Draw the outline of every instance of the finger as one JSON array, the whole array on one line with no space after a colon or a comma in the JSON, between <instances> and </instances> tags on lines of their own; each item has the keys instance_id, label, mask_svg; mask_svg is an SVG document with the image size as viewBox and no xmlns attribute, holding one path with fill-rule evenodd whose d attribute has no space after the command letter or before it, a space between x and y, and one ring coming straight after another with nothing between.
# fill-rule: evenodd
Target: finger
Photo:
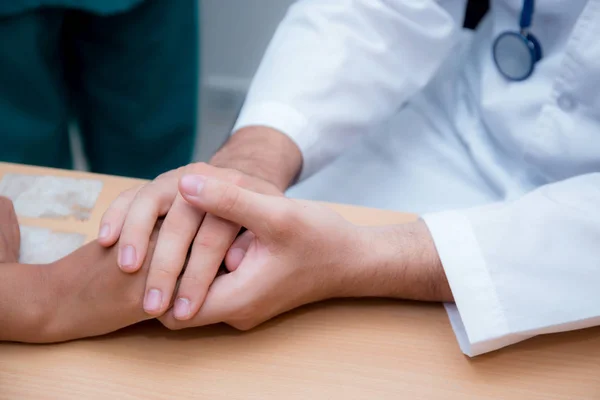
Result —
<instances>
[{"instance_id":1,"label":"finger","mask_svg":"<svg viewBox=\"0 0 600 400\"><path fill-rule=\"evenodd\" d=\"M13 201L7 197L0 196L0 223L5 225L14 227L15 225L18 229L18 217L15 210Z\"/></svg>"},{"instance_id":2,"label":"finger","mask_svg":"<svg viewBox=\"0 0 600 400\"><path fill-rule=\"evenodd\" d=\"M175 318L182 320L190 319L197 313L203 302L209 287L215 278L219 268L228 250L240 229L239 225L209 214L202 223L194 241L189 261L186 270L182 276L173 310Z\"/></svg>"},{"instance_id":3,"label":"finger","mask_svg":"<svg viewBox=\"0 0 600 400\"><path fill-rule=\"evenodd\" d=\"M289 199L264 195L253 192L227 182L205 177L200 175L186 175L180 181L179 188L183 198L191 204L209 213L230 221L240 224L260 236L272 233L273 224L280 221L289 212L288 203Z\"/></svg>"},{"instance_id":4,"label":"finger","mask_svg":"<svg viewBox=\"0 0 600 400\"><path fill-rule=\"evenodd\" d=\"M111 204L102 216L98 236L98 243L105 247L109 247L115 244L119 237L128 211L131 204L139 190L143 187L141 185L128 190L120 194Z\"/></svg>"},{"instance_id":5,"label":"finger","mask_svg":"<svg viewBox=\"0 0 600 400\"><path fill-rule=\"evenodd\" d=\"M236 278L235 274L226 274L216 278L209 289L202 307L196 315L191 319L182 321L175 318L173 311L169 311L158 320L169 329L180 329L190 327L210 325L226 321L231 317L240 306L241 296L240 297L241 290Z\"/></svg>"},{"instance_id":6,"label":"finger","mask_svg":"<svg viewBox=\"0 0 600 400\"><path fill-rule=\"evenodd\" d=\"M0 196L0 224L9 226L7 227L12 230L11 235L14 241L12 249L13 254L12 255L14 260L18 260L20 252L20 228L17 215L12 200L4 196Z\"/></svg>"},{"instance_id":7,"label":"finger","mask_svg":"<svg viewBox=\"0 0 600 400\"><path fill-rule=\"evenodd\" d=\"M0 196L0 223L13 223L17 221L17 217L12 200L4 196Z\"/></svg>"},{"instance_id":8,"label":"finger","mask_svg":"<svg viewBox=\"0 0 600 400\"><path fill-rule=\"evenodd\" d=\"M177 190L173 190L172 186L175 182L167 182L154 181L141 188L131 204L123 225L119 241L118 262L121 269L126 272L134 272L138 270L142 264L146 255L150 236L158 218L166 215L173 203L177 194Z\"/></svg>"},{"instance_id":9,"label":"finger","mask_svg":"<svg viewBox=\"0 0 600 400\"><path fill-rule=\"evenodd\" d=\"M254 241L255 235L250 231L246 231L240 236L236 239L229 249L225 257L225 264L228 271L232 272L236 270L239 266L243 260L253 239Z\"/></svg>"},{"instance_id":10,"label":"finger","mask_svg":"<svg viewBox=\"0 0 600 400\"><path fill-rule=\"evenodd\" d=\"M183 268L191 244L205 214L190 205L178 194L161 227L155 251L153 255L147 279L144 303L144 310L151 315L162 315L169 306L177 280Z\"/></svg>"}]
</instances>

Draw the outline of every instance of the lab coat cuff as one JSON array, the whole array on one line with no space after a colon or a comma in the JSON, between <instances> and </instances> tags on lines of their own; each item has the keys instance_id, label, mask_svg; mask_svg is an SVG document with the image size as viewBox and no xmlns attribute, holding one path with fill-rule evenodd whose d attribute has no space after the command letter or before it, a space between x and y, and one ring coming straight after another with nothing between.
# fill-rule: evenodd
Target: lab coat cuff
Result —
<instances>
[{"instance_id":1,"label":"lab coat cuff","mask_svg":"<svg viewBox=\"0 0 600 400\"><path fill-rule=\"evenodd\" d=\"M245 127L256 126L265 126L280 131L290 138L299 148L303 157L303 164L299 179L303 179L314 171L311 161L313 158L312 153L315 148L318 141L318 135L311 129L307 119L303 114L291 107L282 103L270 102L264 102L245 106L242 110L233 129L232 134Z\"/></svg>"},{"instance_id":2,"label":"lab coat cuff","mask_svg":"<svg viewBox=\"0 0 600 400\"><path fill-rule=\"evenodd\" d=\"M510 340L510 331L507 319L496 291L493 280L472 227L466 215L454 211L424 215L423 218L432 236L453 295L455 303L445 305L450 322L463 353L471 357L503 347L515 340Z\"/></svg>"}]
</instances>

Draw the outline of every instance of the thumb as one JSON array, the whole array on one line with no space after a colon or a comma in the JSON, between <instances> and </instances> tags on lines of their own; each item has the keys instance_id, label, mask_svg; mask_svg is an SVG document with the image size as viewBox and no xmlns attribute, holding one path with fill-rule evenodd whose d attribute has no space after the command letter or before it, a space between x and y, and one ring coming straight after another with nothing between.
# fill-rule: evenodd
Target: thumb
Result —
<instances>
[{"instance_id":1,"label":"thumb","mask_svg":"<svg viewBox=\"0 0 600 400\"><path fill-rule=\"evenodd\" d=\"M283 206L280 198L260 194L242 188L231 183L199 175L186 175L179 181L179 189L184 199L192 205L197 207L206 212L229 221L236 223L254 232L258 235L268 234L269 230L268 224L271 214Z\"/></svg>"}]
</instances>

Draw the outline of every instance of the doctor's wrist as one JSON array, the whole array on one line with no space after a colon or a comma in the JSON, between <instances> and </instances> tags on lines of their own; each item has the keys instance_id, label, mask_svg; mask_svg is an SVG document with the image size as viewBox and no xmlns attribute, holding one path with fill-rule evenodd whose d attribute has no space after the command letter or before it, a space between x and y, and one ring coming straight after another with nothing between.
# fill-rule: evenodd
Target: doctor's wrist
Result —
<instances>
[{"instance_id":1,"label":"doctor's wrist","mask_svg":"<svg viewBox=\"0 0 600 400\"><path fill-rule=\"evenodd\" d=\"M298 175L302 166L302 156L300 150L291 139L284 134L272 128L259 126L255 127L244 127L231 136L224 146L215 153L210 162L214 166L238 170L248 175L262 179L273 184L283 192L292 184Z\"/></svg>"},{"instance_id":2,"label":"doctor's wrist","mask_svg":"<svg viewBox=\"0 0 600 400\"><path fill-rule=\"evenodd\" d=\"M361 227L363 237L360 261L352 267L352 293L347 293L347 297L370 297L391 298L422 301L447 302L454 301L440 260L432 238L425 223L421 220L412 223L379 227Z\"/></svg>"}]
</instances>

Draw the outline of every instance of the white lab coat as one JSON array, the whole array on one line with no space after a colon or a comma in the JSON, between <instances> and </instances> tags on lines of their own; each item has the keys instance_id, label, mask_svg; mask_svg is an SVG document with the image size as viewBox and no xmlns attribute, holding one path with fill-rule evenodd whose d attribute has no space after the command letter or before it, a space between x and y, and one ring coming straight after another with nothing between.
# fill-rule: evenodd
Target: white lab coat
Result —
<instances>
[{"instance_id":1,"label":"white lab coat","mask_svg":"<svg viewBox=\"0 0 600 400\"><path fill-rule=\"evenodd\" d=\"M251 125L268 125L286 133L300 148L305 158L300 183L290 190L290 196L354 204L421 213L432 234L456 301L446 307L463 353L473 357L540 334L578 329L600 324L600 96L600 0L537 0L532 29L544 48L544 57L529 80L517 83L505 81L496 69L491 56L492 39L505 30L518 30L522 0L491 0L491 11L473 35L461 29L465 0L303 0L292 6L276 33L258 71L235 129Z\"/></svg>"}]
</instances>

